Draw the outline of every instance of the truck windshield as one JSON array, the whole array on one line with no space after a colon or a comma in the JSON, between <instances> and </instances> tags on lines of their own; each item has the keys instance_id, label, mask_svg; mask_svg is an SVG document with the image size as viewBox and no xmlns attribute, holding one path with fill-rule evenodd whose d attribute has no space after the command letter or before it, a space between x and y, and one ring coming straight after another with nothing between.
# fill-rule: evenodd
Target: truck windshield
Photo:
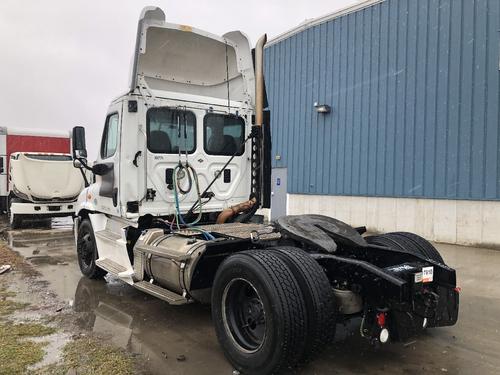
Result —
<instances>
[{"instance_id":1,"label":"truck windshield","mask_svg":"<svg viewBox=\"0 0 500 375\"><path fill-rule=\"evenodd\" d=\"M245 124L243 118L232 115L215 114L209 113L204 118L204 148L206 153L212 155L224 155L231 156L236 153L236 155L242 155L244 151L244 146L242 146L244 141L244 132Z\"/></svg>"},{"instance_id":2,"label":"truck windshield","mask_svg":"<svg viewBox=\"0 0 500 375\"><path fill-rule=\"evenodd\" d=\"M164 107L152 108L147 111L147 142L148 150L154 153L174 154L179 152L186 152L191 153L195 151L196 145L195 141L196 135L196 117L192 112Z\"/></svg>"}]
</instances>

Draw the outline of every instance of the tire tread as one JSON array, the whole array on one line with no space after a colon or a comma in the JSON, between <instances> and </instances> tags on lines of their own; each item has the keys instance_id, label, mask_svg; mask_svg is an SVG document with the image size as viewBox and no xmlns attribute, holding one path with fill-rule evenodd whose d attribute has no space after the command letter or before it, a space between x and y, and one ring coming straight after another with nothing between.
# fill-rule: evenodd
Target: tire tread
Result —
<instances>
[{"instance_id":1,"label":"tire tread","mask_svg":"<svg viewBox=\"0 0 500 375\"><path fill-rule=\"evenodd\" d=\"M336 313L335 298L332 288L326 275L320 265L304 251L294 247L284 246L282 247L275 247L270 249L284 259L292 270L301 285L304 296L308 295L311 298L305 298L307 307L308 321L308 335L304 357L306 361L321 352L325 347L333 341L335 333L336 323Z\"/></svg>"}]
</instances>

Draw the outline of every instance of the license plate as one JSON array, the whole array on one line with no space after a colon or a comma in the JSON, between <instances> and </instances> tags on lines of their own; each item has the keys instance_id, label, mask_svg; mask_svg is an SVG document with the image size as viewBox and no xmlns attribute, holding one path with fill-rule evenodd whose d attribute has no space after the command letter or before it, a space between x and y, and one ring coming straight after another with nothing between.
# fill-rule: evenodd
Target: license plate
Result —
<instances>
[{"instance_id":1,"label":"license plate","mask_svg":"<svg viewBox=\"0 0 500 375\"><path fill-rule=\"evenodd\" d=\"M433 266L429 266L431 267L423 267L422 270L422 282L424 283L428 283L433 281Z\"/></svg>"},{"instance_id":2,"label":"license plate","mask_svg":"<svg viewBox=\"0 0 500 375\"><path fill-rule=\"evenodd\" d=\"M48 206L48 210L51 211L59 211L61 210L61 206Z\"/></svg>"}]
</instances>

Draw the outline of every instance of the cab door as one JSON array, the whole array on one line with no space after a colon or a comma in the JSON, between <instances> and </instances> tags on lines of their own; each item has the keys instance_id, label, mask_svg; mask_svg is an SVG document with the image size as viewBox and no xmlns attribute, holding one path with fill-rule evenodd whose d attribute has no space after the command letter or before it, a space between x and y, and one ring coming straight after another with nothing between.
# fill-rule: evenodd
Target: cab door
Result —
<instances>
[{"instance_id":1,"label":"cab door","mask_svg":"<svg viewBox=\"0 0 500 375\"><path fill-rule=\"evenodd\" d=\"M210 189L215 195L213 202L225 207L248 200L251 190L250 153L251 149L250 142L245 144L245 140L249 131L243 118L232 114L208 113L203 117L203 143L204 159L202 172L203 186L207 186L216 176L220 175ZM222 169L232 157L231 161L221 174Z\"/></svg>"},{"instance_id":2,"label":"cab door","mask_svg":"<svg viewBox=\"0 0 500 375\"><path fill-rule=\"evenodd\" d=\"M120 103L112 106L106 118L98 157L96 163L102 172L96 176L96 186L98 198L97 206L100 211L116 216L120 216L119 187L119 165L121 138L121 108L122 104Z\"/></svg>"}]
</instances>

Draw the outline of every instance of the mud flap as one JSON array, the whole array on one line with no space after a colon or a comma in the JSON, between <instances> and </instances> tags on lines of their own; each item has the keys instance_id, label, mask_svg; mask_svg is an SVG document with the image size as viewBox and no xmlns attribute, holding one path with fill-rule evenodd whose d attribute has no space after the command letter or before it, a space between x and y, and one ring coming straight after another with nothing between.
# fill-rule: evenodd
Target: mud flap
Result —
<instances>
[{"instance_id":1,"label":"mud flap","mask_svg":"<svg viewBox=\"0 0 500 375\"><path fill-rule=\"evenodd\" d=\"M429 319L428 326L433 327L449 326L453 325L457 322L458 318L459 302L459 292L454 288L449 288L441 286L437 286L437 291L439 298L435 313L433 317Z\"/></svg>"}]
</instances>

